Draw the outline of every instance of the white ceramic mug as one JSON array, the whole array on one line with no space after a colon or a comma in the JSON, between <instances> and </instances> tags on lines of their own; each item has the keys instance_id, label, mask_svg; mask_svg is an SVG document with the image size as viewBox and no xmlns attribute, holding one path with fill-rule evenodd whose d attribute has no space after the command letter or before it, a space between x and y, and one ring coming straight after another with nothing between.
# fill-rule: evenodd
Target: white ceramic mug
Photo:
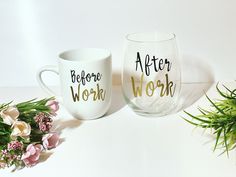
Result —
<instances>
[{"instance_id":1,"label":"white ceramic mug","mask_svg":"<svg viewBox=\"0 0 236 177\"><path fill-rule=\"evenodd\" d=\"M94 119L98 118L102 116L106 113L109 108L111 102L112 72L112 63L111 56L110 52L104 49L88 48L83 48L81 49L73 50L62 52L64 53L59 54L59 67L53 66L45 66L41 68L37 74L37 79L42 89L51 95L56 95L53 91L47 87L43 81L41 76L43 72L48 71L54 72L59 75L60 81L62 101L64 105L70 114L76 118L85 120L88 119Z\"/></svg>"}]
</instances>

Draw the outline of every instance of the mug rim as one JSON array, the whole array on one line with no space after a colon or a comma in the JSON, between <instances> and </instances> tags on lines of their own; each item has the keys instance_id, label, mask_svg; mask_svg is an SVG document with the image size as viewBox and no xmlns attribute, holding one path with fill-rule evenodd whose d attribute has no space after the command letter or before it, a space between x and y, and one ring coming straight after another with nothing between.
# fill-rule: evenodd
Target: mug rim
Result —
<instances>
[{"instance_id":1,"label":"mug rim","mask_svg":"<svg viewBox=\"0 0 236 177\"><path fill-rule=\"evenodd\" d=\"M170 41L176 39L176 37L175 33L169 32L152 31L150 32L140 32L130 33L125 36L125 39L130 42L141 43L158 43ZM140 40L142 39L137 39L133 36L137 35L135 36L140 35L164 35L168 36L168 37L161 39L157 40L159 39L155 39L149 40L151 39L146 39Z\"/></svg>"},{"instance_id":2,"label":"mug rim","mask_svg":"<svg viewBox=\"0 0 236 177\"><path fill-rule=\"evenodd\" d=\"M58 55L59 59L64 61L71 62L86 62L97 61L104 60L110 58L111 58L111 53L108 49L100 48L74 48L76 49L72 49L66 50L64 51L59 53ZM88 51L86 52L91 51L91 52L96 51L101 51L105 53L103 57L97 57L93 59L86 60L82 59L78 59L62 56L73 52L78 52L80 51Z\"/></svg>"}]
</instances>

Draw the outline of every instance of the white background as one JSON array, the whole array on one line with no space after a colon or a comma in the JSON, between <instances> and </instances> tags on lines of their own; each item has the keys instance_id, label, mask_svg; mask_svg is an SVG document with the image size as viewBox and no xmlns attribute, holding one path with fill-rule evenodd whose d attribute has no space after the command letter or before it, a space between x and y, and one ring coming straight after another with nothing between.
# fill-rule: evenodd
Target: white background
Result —
<instances>
[{"instance_id":1,"label":"white background","mask_svg":"<svg viewBox=\"0 0 236 177\"><path fill-rule=\"evenodd\" d=\"M172 32L176 33L181 53L186 61L181 64L187 69L186 62L188 59L193 66L197 61L204 67L209 69L216 80L230 80L236 78L235 65L236 67L236 1L234 0L124 0L56 0L0 0L0 49L1 53L0 60L0 86L14 86L37 85L35 75L37 71L41 66L49 64L57 64L57 54L62 51L69 49L83 47L97 47L110 49L113 55L113 69L119 73L122 66L122 56L124 37L127 33L150 31L159 31ZM52 79L48 79L49 84L57 84L56 76L48 75ZM206 74L202 73L201 77L194 81L208 81L209 79L204 80ZM188 77L187 81L192 81Z\"/></svg>"},{"instance_id":2,"label":"white background","mask_svg":"<svg viewBox=\"0 0 236 177\"><path fill-rule=\"evenodd\" d=\"M128 33L147 31L164 31L176 33L183 58L183 69L185 73L184 81L204 81L236 79L235 67L236 63L236 19L236 0L230 0L93 0L0 0L0 48L1 52L0 61L0 86L22 86L37 85L35 77L36 72L41 66L49 64L57 64L57 54L62 51L73 48L86 47L99 47L111 50L113 57L113 67L118 75L122 65L122 56L124 36ZM62 133L61 137L66 139L55 151L45 163L41 163L34 167L11 174L7 171L1 172L1 176L30 177L34 174L43 174L60 177L69 176L96 177L100 176L107 177L133 176L138 177L174 176L181 177L207 177L211 176L220 177L225 176L230 177L235 176L235 159L228 160L226 156L217 157L218 153L212 153L213 142L206 144L209 137L198 132L192 133L193 126L180 119L180 115L171 115L161 119L149 119L135 115L125 104L118 86L113 98L111 112L101 119L80 124L63 112L59 113L59 123ZM0 100L4 102L11 100L21 101L38 96L43 96L38 88L26 87L20 88L0 88ZM190 93L184 94L185 98L184 103L189 102L184 108L186 108L203 95L202 88L187 83L192 89L185 89ZM206 100L202 98L189 112L197 111L197 106L206 104ZM49 84L57 84L56 76L50 75L52 79L48 79ZM209 93L209 97L216 97L215 84Z\"/></svg>"}]
</instances>

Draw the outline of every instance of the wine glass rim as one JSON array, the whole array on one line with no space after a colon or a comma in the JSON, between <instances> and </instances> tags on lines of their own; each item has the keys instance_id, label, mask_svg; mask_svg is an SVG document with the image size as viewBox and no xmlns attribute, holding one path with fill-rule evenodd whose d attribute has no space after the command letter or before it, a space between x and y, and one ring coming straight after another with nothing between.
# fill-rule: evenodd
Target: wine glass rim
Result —
<instances>
[{"instance_id":1,"label":"wine glass rim","mask_svg":"<svg viewBox=\"0 0 236 177\"><path fill-rule=\"evenodd\" d=\"M176 37L175 33L161 32L156 31L154 32L140 32L130 33L125 36L126 40L131 41L129 42L144 43L157 43L169 41L174 40ZM158 40L140 40L132 38L132 36L136 35L140 35L143 34L159 34L157 35L164 34L170 36L164 39Z\"/></svg>"}]
</instances>

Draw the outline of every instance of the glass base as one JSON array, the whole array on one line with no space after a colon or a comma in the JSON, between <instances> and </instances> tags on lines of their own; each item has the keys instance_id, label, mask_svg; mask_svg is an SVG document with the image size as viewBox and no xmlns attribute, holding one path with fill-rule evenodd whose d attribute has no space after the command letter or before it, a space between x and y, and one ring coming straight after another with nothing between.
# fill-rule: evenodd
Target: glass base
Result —
<instances>
[{"instance_id":1,"label":"glass base","mask_svg":"<svg viewBox=\"0 0 236 177\"><path fill-rule=\"evenodd\" d=\"M164 113L155 113L143 112L135 110L133 110L135 113L141 116L154 118L159 117L163 117L167 115L168 115L168 113L162 114Z\"/></svg>"},{"instance_id":2,"label":"glass base","mask_svg":"<svg viewBox=\"0 0 236 177\"><path fill-rule=\"evenodd\" d=\"M172 105L171 107L168 107L168 109L156 111L150 110L144 110L139 108L131 103L132 104L128 104L129 107L137 114L141 116L150 117L154 118L157 117L162 117L164 116L173 114L177 112L176 109L176 105Z\"/></svg>"},{"instance_id":3,"label":"glass base","mask_svg":"<svg viewBox=\"0 0 236 177\"><path fill-rule=\"evenodd\" d=\"M131 99L127 98L125 94L124 95L125 100L128 105L136 114L147 117L161 117L172 114L176 113L178 109L178 105L177 98L173 99L167 99L163 101L159 101L159 99L151 99L151 102L150 99L142 98L134 98L130 100Z\"/></svg>"}]
</instances>

